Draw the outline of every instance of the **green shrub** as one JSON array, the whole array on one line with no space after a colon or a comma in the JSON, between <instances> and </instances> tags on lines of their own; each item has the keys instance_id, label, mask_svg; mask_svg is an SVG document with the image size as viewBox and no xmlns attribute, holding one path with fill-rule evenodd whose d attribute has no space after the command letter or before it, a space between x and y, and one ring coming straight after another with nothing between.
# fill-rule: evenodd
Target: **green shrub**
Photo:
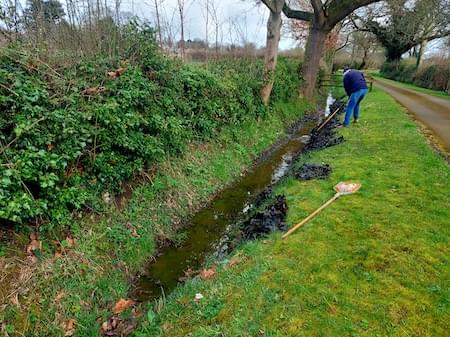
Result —
<instances>
[{"instance_id":1,"label":"green shrub","mask_svg":"<svg viewBox=\"0 0 450 337\"><path fill-rule=\"evenodd\" d=\"M447 64L431 64L422 66L416 69L415 65L404 61L398 62L387 62L382 65L380 72L384 77L401 82L410 83L426 88L443 91L447 91L449 89L450 75L450 66Z\"/></svg>"},{"instance_id":2,"label":"green shrub","mask_svg":"<svg viewBox=\"0 0 450 337\"><path fill-rule=\"evenodd\" d=\"M131 24L125 28L122 52L115 59L99 58L95 60L84 59L69 67L60 66L53 73L38 64L32 55L26 56L15 49L3 50L0 59L0 140L1 144L0 187L0 221L10 221L21 224L34 220L40 224L42 230L61 229L69 226L74 211L101 205L99 196L106 191L116 193L120 191L122 182L132 178L137 173L171 155L181 154L188 142L205 139L214 136L222 127L262 115L267 112L259 97L263 65L260 60L224 60L202 65L184 65L178 61L164 56L158 51L151 28ZM288 100L296 95L298 84L295 60L281 58L272 100ZM107 79L107 73L121 66L126 70L114 79Z\"/></svg>"}]
</instances>

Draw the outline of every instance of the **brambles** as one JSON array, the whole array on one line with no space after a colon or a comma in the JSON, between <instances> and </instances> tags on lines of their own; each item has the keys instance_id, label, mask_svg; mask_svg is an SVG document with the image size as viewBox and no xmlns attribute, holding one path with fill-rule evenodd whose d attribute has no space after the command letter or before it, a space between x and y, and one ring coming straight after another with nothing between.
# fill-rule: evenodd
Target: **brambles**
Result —
<instances>
[{"instance_id":1,"label":"brambles","mask_svg":"<svg viewBox=\"0 0 450 337\"><path fill-rule=\"evenodd\" d=\"M0 219L21 224L33 221L40 224L42 230L61 229L68 226L75 211L102 207L99 196L107 191L114 193L120 192L122 182L168 156L181 153L188 142L203 140L216 134L222 127L262 115L267 112L259 97L262 65L261 61L222 61L205 65L185 65L160 54L149 28L130 25L124 35L124 49L118 58L81 59L77 64L50 70L39 62L38 56L28 55L15 48L6 49L0 56L0 125L1 132L0 201ZM275 97L285 100L295 93L289 89L298 78L291 70L295 61L283 59L286 65L281 69ZM131 41L140 43L127 43L127 35Z\"/></svg>"}]
</instances>

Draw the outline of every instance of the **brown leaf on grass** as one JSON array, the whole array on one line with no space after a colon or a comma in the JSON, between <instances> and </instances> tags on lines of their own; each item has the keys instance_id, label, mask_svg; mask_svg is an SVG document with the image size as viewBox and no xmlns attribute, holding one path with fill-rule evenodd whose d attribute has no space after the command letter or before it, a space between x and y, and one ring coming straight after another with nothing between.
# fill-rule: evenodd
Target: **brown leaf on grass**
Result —
<instances>
[{"instance_id":1,"label":"brown leaf on grass","mask_svg":"<svg viewBox=\"0 0 450 337\"><path fill-rule=\"evenodd\" d=\"M121 67L114 71L108 72L107 75L108 79L111 80L117 79L119 77L126 71L126 69Z\"/></svg>"},{"instance_id":2,"label":"brown leaf on grass","mask_svg":"<svg viewBox=\"0 0 450 337\"><path fill-rule=\"evenodd\" d=\"M75 239L70 236L68 236L67 238L66 236L67 247L71 248L75 247L76 241Z\"/></svg>"},{"instance_id":3,"label":"brown leaf on grass","mask_svg":"<svg viewBox=\"0 0 450 337\"><path fill-rule=\"evenodd\" d=\"M63 290L59 292L58 293L55 298L54 300L57 304L58 303L64 298L65 294L64 290Z\"/></svg>"},{"instance_id":4,"label":"brown leaf on grass","mask_svg":"<svg viewBox=\"0 0 450 337\"><path fill-rule=\"evenodd\" d=\"M41 249L41 245L40 241L39 241L36 233L31 233L30 236L30 242L26 249L27 254L30 255L34 255L34 251L38 249Z\"/></svg>"},{"instance_id":5,"label":"brown leaf on grass","mask_svg":"<svg viewBox=\"0 0 450 337\"><path fill-rule=\"evenodd\" d=\"M135 301L134 301L130 299L120 299L114 306L112 310L112 311L114 314L118 314L135 305Z\"/></svg>"},{"instance_id":6,"label":"brown leaf on grass","mask_svg":"<svg viewBox=\"0 0 450 337\"><path fill-rule=\"evenodd\" d=\"M137 234L137 230L136 227L129 222L126 224L126 228L130 231L132 236L136 238L139 238L140 237L138 233Z\"/></svg>"},{"instance_id":7,"label":"brown leaf on grass","mask_svg":"<svg viewBox=\"0 0 450 337\"><path fill-rule=\"evenodd\" d=\"M232 257L228 263L228 267L233 267L238 264L239 264L241 260L240 259L238 256L234 256L233 259Z\"/></svg>"},{"instance_id":8,"label":"brown leaf on grass","mask_svg":"<svg viewBox=\"0 0 450 337\"><path fill-rule=\"evenodd\" d=\"M75 319L71 319L67 321L64 326L64 336L67 337L73 336L73 335L75 332L75 327L76 323Z\"/></svg>"},{"instance_id":9,"label":"brown leaf on grass","mask_svg":"<svg viewBox=\"0 0 450 337\"><path fill-rule=\"evenodd\" d=\"M101 328L101 334L103 335L110 336L114 336L114 330L118 327L122 320L120 318L113 316L106 321L102 323Z\"/></svg>"},{"instance_id":10,"label":"brown leaf on grass","mask_svg":"<svg viewBox=\"0 0 450 337\"><path fill-rule=\"evenodd\" d=\"M54 149L54 145L52 144L47 144L47 147L48 151L52 151Z\"/></svg>"},{"instance_id":11,"label":"brown leaf on grass","mask_svg":"<svg viewBox=\"0 0 450 337\"><path fill-rule=\"evenodd\" d=\"M59 251L56 251L54 255L55 258L60 258L64 255Z\"/></svg>"},{"instance_id":12,"label":"brown leaf on grass","mask_svg":"<svg viewBox=\"0 0 450 337\"><path fill-rule=\"evenodd\" d=\"M206 270L202 270L200 273L200 278L203 280L207 280L212 279L216 274L216 270L214 266L213 268Z\"/></svg>"},{"instance_id":13,"label":"brown leaf on grass","mask_svg":"<svg viewBox=\"0 0 450 337\"><path fill-rule=\"evenodd\" d=\"M88 88L82 91L82 95L87 96L94 96L103 92L106 91L106 88L102 86L98 86L96 87Z\"/></svg>"},{"instance_id":14,"label":"brown leaf on grass","mask_svg":"<svg viewBox=\"0 0 450 337\"><path fill-rule=\"evenodd\" d=\"M20 308L20 303L18 297L18 291L16 294L10 297L10 302L18 308Z\"/></svg>"}]
</instances>

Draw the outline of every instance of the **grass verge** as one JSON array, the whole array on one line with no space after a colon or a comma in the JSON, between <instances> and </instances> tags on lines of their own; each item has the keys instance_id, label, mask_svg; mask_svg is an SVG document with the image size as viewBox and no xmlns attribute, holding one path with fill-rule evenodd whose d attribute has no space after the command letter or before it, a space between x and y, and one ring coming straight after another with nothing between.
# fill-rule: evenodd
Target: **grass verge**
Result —
<instances>
[{"instance_id":1,"label":"grass verge","mask_svg":"<svg viewBox=\"0 0 450 337\"><path fill-rule=\"evenodd\" d=\"M177 231L191 214L250 165L256 156L282 136L287 125L301 117L310 106L303 102L276 105L271 113L258 121L250 120L236 126L226 128L218 134L215 140L205 144L191 144L183 157L170 159L147 174L150 182L135 189L131 199L123 210L119 211L112 207L107 214L93 215L74 224L70 238L60 242L62 250L56 254L49 248L56 245L43 242L38 263L24 261L15 276L15 282L0 274L0 279L14 285L0 303L0 335L11 336L99 336L100 326L111 314L111 309L118 299L127 297L130 281L155 251L158 243L163 244L168 240L176 241L182 239L182 233ZM0 265L8 265L8 253L0 258Z\"/></svg>"},{"instance_id":2,"label":"grass verge","mask_svg":"<svg viewBox=\"0 0 450 337\"><path fill-rule=\"evenodd\" d=\"M310 213L333 195L332 185L343 180L354 180L362 183L362 189L358 194L341 198L302 229L285 241L281 241L279 233L273 234L270 239L247 243L229 261L219 265L216 278L206 281L194 279L178 289L168 298L164 308L155 316L150 305L148 316L134 336L191 336L195 337L218 336L320 336L335 337L350 336L446 336L450 328L450 225L449 189L450 171L448 164L430 148L414 122L408 118L403 109L387 94L376 89L363 101L361 123L341 131L347 140L344 144L302 157L296 166L305 161L330 163L334 170L327 180L302 182L288 177L278 188L277 192L286 194L289 206L288 223L294 224ZM195 293L200 293L205 297L200 301L194 302Z\"/></svg>"},{"instance_id":3,"label":"grass verge","mask_svg":"<svg viewBox=\"0 0 450 337\"><path fill-rule=\"evenodd\" d=\"M419 92L431 95L437 97L448 99L450 100L450 94L445 92L420 87L412 84L406 83L401 82L388 79L378 74L371 73L371 75L375 78L400 87L413 90Z\"/></svg>"}]
</instances>

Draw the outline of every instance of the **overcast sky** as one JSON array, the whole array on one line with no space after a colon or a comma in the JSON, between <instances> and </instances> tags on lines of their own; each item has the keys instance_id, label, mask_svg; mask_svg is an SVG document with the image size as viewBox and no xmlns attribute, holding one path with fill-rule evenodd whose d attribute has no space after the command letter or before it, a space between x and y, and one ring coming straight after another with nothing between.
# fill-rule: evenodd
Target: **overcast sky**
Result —
<instances>
[{"instance_id":1,"label":"overcast sky","mask_svg":"<svg viewBox=\"0 0 450 337\"><path fill-rule=\"evenodd\" d=\"M265 46L266 30L266 24L268 16L268 10L263 6L256 6L254 0L214 0L217 5L221 23L221 33L224 43L239 42L244 39L248 42L252 42L259 46ZM186 12L186 39L194 39L196 38L205 39L205 11L202 7L203 0L184 0L188 3L191 3ZM122 2L124 10L129 11L133 10L134 14L147 19L154 20L154 11L153 0L137 1L129 0ZM177 0L164 0L163 3L166 18L173 21L176 26L180 24L177 9ZM283 37L279 44L282 49L287 49L295 46L295 41L288 37ZM210 22L209 35L209 41L214 41L214 25Z\"/></svg>"}]
</instances>

